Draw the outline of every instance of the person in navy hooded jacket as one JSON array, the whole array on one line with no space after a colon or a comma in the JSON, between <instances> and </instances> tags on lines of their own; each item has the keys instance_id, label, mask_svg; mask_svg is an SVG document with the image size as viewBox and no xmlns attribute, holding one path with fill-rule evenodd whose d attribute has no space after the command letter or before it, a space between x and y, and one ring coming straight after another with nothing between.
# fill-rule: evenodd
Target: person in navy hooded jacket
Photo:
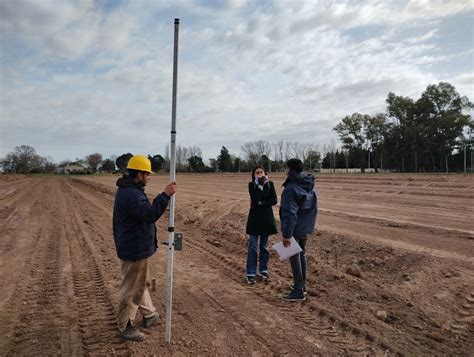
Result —
<instances>
[{"instance_id":1,"label":"person in navy hooded jacket","mask_svg":"<svg viewBox=\"0 0 474 357\"><path fill-rule=\"evenodd\" d=\"M160 194L150 203L144 191L146 185L152 172L150 160L144 156L137 155L130 159L127 166L128 175L124 175L117 182L118 188L115 197L113 216L113 233L117 254L121 262L122 280L119 293L119 303L117 320L120 338L131 341L143 341L146 336L132 325L138 309L143 316L142 327L148 328L157 324L159 319L149 293L148 288L150 284L148 269L148 260L157 250L157 243L155 222L160 218L167 208L169 199L176 191L176 182L170 182Z\"/></svg>"},{"instance_id":2,"label":"person in navy hooded jacket","mask_svg":"<svg viewBox=\"0 0 474 357\"><path fill-rule=\"evenodd\" d=\"M302 249L302 252L291 257L290 260L293 276L293 284L290 293L283 296L286 301L301 301L306 299L306 278L307 268L305 251L308 235L314 232L316 222L317 210L317 198L314 185L314 178L312 175L303 173L303 164L301 160L297 159L290 159L287 163L287 178L283 185L284 189L281 196L280 210L280 214L282 241L284 246L291 245L290 237L294 237Z\"/></svg>"}]
</instances>

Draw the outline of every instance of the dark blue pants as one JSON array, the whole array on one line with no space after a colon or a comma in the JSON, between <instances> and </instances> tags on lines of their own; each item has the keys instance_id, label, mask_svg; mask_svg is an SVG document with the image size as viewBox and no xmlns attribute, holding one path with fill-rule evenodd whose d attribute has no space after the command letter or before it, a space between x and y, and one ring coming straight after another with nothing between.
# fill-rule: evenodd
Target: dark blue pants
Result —
<instances>
[{"instance_id":1,"label":"dark blue pants","mask_svg":"<svg viewBox=\"0 0 474 357\"><path fill-rule=\"evenodd\" d=\"M303 294L306 289L306 277L307 265L305 252L307 239L307 236L294 236L295 240L297 241L301 248L302 252L291 257L290 258L290 262L292 270L294 283L294 287L293 289L295 292Z\"/></svg>"}]
</instances>

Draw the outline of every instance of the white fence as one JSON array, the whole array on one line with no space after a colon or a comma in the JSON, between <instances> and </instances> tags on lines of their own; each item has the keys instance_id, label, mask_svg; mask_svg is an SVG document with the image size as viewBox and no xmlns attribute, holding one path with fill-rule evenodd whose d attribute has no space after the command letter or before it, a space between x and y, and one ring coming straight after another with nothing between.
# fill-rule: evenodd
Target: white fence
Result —
<instances>
[{"instance_id":1,"label":"white fence","mask_svg":"<svg viewBox=\"0 0 474 357\"><path fill-rule=\"evenodd\" d=\"M348 169L321 169L320 172L323 173L360 173L363 171L359 168L350 168ZM365 170L365 173L374 173L375 171L376 170L373 168L368 169L367 167Z\"/></svg>"}]
</instances>

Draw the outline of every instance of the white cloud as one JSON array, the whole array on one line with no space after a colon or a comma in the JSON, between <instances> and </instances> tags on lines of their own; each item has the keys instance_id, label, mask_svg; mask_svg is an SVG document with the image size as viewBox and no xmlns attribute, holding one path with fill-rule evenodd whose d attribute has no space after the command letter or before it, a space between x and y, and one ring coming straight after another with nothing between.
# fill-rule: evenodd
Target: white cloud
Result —
<instances>
[{"instance_id":1,"label":"white cloud","mask_svg":"<svg viewBox=\"0 0 474 357\"><path fill-rule=\"evenodd\" d=\"M385 99L389 91L415 98L430 84L443 80L453 83L461 94L474 98L472 71L456 70L457 62L473 57L472 35L459 39L464 45L464 50L447 52L440 44L446 36L446 29L440 25L448 18L473 13L471 1L436 1L384 2L286 1L264 2L232 1L211 3L183 1L140 1L112 3L109 9L102 2L14 1L0 3L2 49L7 49L1 63L1 157L19 144L31 144L41 154L51 154L56 160L84 156L96 151L108 155L126 152L161 153L169 139L171 108L173 17L181 17L178 87L178 144L187 146L196 145L202 147L205 158L217 155L222 144L237 153L241 144L250 140L286 140L326 144L336 137L332 129L343 116L356 112L375 113L385 110ZM140 130L140 141L132 129Z\"/></svg>"}]
</instances>

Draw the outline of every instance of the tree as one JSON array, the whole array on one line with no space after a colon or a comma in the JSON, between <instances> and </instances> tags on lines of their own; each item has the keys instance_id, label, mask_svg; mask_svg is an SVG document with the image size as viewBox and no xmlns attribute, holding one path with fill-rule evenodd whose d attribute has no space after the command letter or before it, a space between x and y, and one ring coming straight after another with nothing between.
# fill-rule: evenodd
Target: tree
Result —
<instances>
[{"instance_id":1,"label":"tree","mask_svg":"<svg viewBox=\"0 0 474 357\"><path fill-rule=\"evenodd\" d=\"M103 159L102 155L99 153L93 153L95 154L91 154L85 157L85 161L86 161L89 167L92 171L92 172L96 172L97 171L97 167L102 163Z\"/></svg>"},{"instance_id":2,"label":"tree","mask_svg":"<svg viewBox=\"0 0 474 357\"><path fill-rule=\"evenodd\" d=\"M33 147L26 145L21 145L16 147L15 147L14 151L7 154L7 156L1 160L1 164L5 172L29 174L32 170L37 171L41 166L41 157L37 155L35 150Z\"/></svg>"},{"instance_id":3,"label":"tree","mask_svg":"<svg viewBox=\"0 0 474 357\"><path fill-rule=\"evenodd\" d=\"M258 164L261 164L260 160L264 154L268 158L270 154L271 148L270 144L266 141L258 140L260 141L256 141L248 142L241 146L241 149L245 155L249 165L254 166Z\"/></svg>"},{"instance_id":4,"label":"tree","mask_svg":"<svg viewBox=\"0 0 474 357\"><path fill-rule=\"evenodd\" d=\"M242 160L238 157L237 156L234 160L233 167L233 171L236 172L241 172L241 170L243 170L242 164Z\"/></svg>"},{"instance_id":5,"label":"tree","mask_svg":"<svg viewBox=\"0 0 474 357\"><path fill-rule=\"evenodd\" d=\"M388 130L385 136L385 150L384 154L387 164L398 169L400 171L406 171L406 168L414 172L417 168L417 152L424 152L424 141L420 137L421 129L420 124L417 119L418 117L418 110L416 104L412 99L407 97L397 96L393 93L389 93L386 102L388 104L387 111L388 115L391 120L387 125Z\"/></svg>"},{"instance_id":6,"label":"tree","mask_svg":"<svg viewBox=\"0 0 474 357\"><path fill-rule=\"evenodd\" d=\"M217 161L218 169L223 172L230 172L232 169L232 160L228 150L224 145L221 149L219 156L217 157Z\"/></svg>"},{"instance_id":7,"label":"tree","mask_svg":"<svg viewBox=\"0 0 474 357\"><path fill-rule=\"evenodd\" d=\"M116 160L116 165L119 170L123 173L127 170L126 169L128 162L133 155L134 154L128 153L127 154L123 154L119 156Z\"/></svg>"},{"instance_id":8,"label":"tree","mask_svg":"<svg viewBox=\"0 0 474 357\"><path fill-rule=\"evenodd\" d=\"M364 169L365 156L366 150L364 150L366 146L367 125L370 120L370 116L365 114L354 113L350 116L344 117L340 123L333 129L337 132L343 144L343 148L355 152L359 160L360 167Z\"/></svg>"},{"instance_id":9,"label":"tree","mask_svg":"<svg viewBox=\"0 0 474 357\"><path fill-rule=\"evenodd\" d=\"M436 167L438 162L444 162L444 158L452 153L453 149L458 145L463 133L464 127L469 125L470 121L470 116L462 112L473 108L473 106L467 97L461 97L452 84L441 82L437 85L429 85L416 103L419 114L419 119L422 129L422 136L425 142L428 153L429 152L431 161L433 168ZM444 165L440 163L441 168Z\"/></svg>"},{"instance_id":10,"label":"tree","mask_svg":"<svg viewBox=\"0 0 474 357\"><path fill-rule=\"evenodd\" d=\"M218 163L216 159L212 158L210 158L209 161L210 168L213 170L210 172L217 172L218 170Z\"/></svg>"},{"instance_id":11,"label":"tree","mask_svg":"<svg viewBox=\"0 0 474 357\"><path fill-rule=\"evenodd\" d=\"M321 158L321 154L314 150L312 150L307 153L306 158L303 163L306 170L310 170L311 171L315 169L315 168L319 168Z\"/></svg>"},{"instance_id":12,"label":"tree","mask_svg":"<svg viewBox=\"0 0 474 357\"><path fill-rule=\"evenodd\" d=\"M189 168L191 172L203 172L205 168L205 164L203 162L202 158L198 156L191 156L188 160Z\"/></svg>"},{"instance_id":13,"label":"tree","mask_svg":"<svg viewBox=\"0 0 474 357\"><path fill-rule=\"evenodd\" d=\"M107 171L105 172L110 173L114 171L115 171L116 166L114 161L112 159L108 158L109 159L104 160L101 167L102 171Z\"/></svg>"},{"instance_id":14,"label":"tree","mask_svg":"<svg viewBox=\"0 0 474 357\"><path fill-rule=\"evenodd\" d=\"M160 155L158 154L153 156L149 155L148 154L148 159L150 160L153 172L158 172L163 168L164 168L165 163L165 159Z\"/></svg>"}]
</instances>

